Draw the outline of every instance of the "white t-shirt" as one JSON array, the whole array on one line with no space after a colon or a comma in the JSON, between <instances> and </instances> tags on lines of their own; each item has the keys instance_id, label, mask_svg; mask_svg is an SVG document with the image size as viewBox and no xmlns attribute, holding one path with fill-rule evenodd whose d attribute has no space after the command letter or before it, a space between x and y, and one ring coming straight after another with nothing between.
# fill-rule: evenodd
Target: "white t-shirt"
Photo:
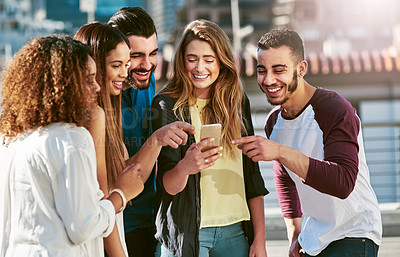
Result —
<instances>
[{"instance_id":1,"label":"white t-shirt","mask_svg":"<svg viewBox=\"0 0 400 257\"><path fill-rule=\"evenodd\" d=\"M281 208L284 217L293 218L289 213L298 213L299 203L303 214L302 226L298 241L307 254L314 256L318 254L332 242L346 237L359 238L369 238L380 246L382 234L382 227L381 216L377 199L370 182L370 177L365 155L360 121L354 109L348 101L333 91L318 88L309 102L299 114L293 119L283 118L280 106L271 111L266 126L266 130L271 140L288 146L310 157L310 163L306 180L302 181L296 174L278 162L274 163L274 177ZM352 179L343 179L355 170L354 186L348 196L344 198L340 194L347 190L347 185L352 183ZM290 187L290 182L294 183L295 187Z\"/></svg>"},{"instance_id":2,"label":"white t-shirt","mask_svg":"<svg viewBox=\"0 0 400 257\"><path fill-rule=\"evenodd\" d=\"M103 194L98 185L96 174L96 158L92 137L85 128L63 123L54 123L48 126L36 129L18 137L7 146L0 145L1 174L0 184L0 256L94 256L104 256L103 237L107 237L112 232L115 222L115 211L111 202L107 200L101 200Z\"/></svg>"}]
</instances>

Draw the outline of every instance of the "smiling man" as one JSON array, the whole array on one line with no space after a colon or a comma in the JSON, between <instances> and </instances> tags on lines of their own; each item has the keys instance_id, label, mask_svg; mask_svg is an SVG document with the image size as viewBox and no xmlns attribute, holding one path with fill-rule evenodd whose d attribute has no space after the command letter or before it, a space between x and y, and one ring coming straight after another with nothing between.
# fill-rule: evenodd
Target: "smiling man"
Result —
<instances>
[{"instance_id":1,"label":"smiling man","mask_svg":"<svg viewBox=\"0 0 400 257\"><path fill-rule=\"evenodd\" d=\"M259 136L244 137L233 141L248 156L254 161L275 161L273 169L276 189L282 213L286 223L290 247L289 256L327 256L332 257L377 256L382 234L381 216L377 200L370 183L370 177L365 157L360 120L351 104L338 93L310 85L304 78L308 65L304 58L304 49L302 40L296 32L290 30L283 29L272 31L264 35L258 43L257 79L260 87L270 103L277 106L268 114L264 131L269 139Z\"/></svg>"},{"instance_id":2,"label":"smiling man","mask_svg":"<svg viewBox=\"0 0 400 257\"><path fill-rule=\"evenodd\" d=\"M152 19L141 7L123 7L109 19L108 24L120 30L128 37L130 44L130 56L131 64L128 72L128 76L124 84L124 90L122 93L122 103L121 107L124 142L129 152L129 156L133 156L141 147L151 133L150 123L150 119L147 115L152 100L155 94L156 85L155 78L153 73L157 65L157 54L158 50L156 29ZM155 189L154 179L155 173L154 168L144 186L143 192L131 202L133 204L128 204L124 212L124 226L126 235L125 237L129 255L130 257L142 256L146 257L154 255L155 248L157 243L154 237L154 221L153 216Z\"/></svg>"}]
</instances>

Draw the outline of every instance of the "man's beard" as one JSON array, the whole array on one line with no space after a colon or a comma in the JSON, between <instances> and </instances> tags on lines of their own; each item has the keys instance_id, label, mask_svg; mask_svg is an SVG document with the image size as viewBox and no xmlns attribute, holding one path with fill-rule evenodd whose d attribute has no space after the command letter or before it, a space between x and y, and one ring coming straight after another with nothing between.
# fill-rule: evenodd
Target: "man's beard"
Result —
<instances>
[{"instance_id":1,"label":"man's beard","mask_svg":"<svg viewBox=\"0 0 400 257\"><path fill-rule=\"evenodd\" d=\"M138 69L134 69L130 71L128 76L125 80L124 83L126 88L133 88L137 90L144 90L149 88L151 80L151 77L156 67L154 65L150 70ZM150 75L147 81L139 81L133 78L133 73L136 72L149 72Z\"/></svg>"},{"instance_id":2,"label":"man's beard","mask_svg":"<svg viewBox=\"0 0 400 257\"><path fill-rule=\"evenodd\" d=\"M296 69L293 73L293 77L292 80L288 86L288 91L289 95L287 95L284 99L279 102L272 103L268 96L267 97L268 102L272 105L282 105L288 100L289 100L290 95L291 95L296 91L298 84L297 73ZM273 84L272 86L274 86Z\"/></svg>"}]
</instances>

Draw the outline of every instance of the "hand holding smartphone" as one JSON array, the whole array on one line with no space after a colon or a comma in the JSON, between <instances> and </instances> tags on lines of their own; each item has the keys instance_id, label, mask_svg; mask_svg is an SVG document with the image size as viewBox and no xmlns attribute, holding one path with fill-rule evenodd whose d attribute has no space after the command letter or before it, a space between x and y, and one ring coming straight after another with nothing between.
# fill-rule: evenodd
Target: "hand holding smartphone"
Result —
<instances>
[{"instance_id":1,"label":"hand holding smartphone","mask_svg":"<svg viewBox=\"0 0 400 257\"><path fill-rule=\"evenodd\" d=\"M214 138L214 141L208 144L200 150L203 151L203 152L220 145L221 135L221 128L222 128L221 124L217 123L216 124L212 124L202 125L200 135L200 140L202 140L206 138Z\"/></svg>"}]
</instances>

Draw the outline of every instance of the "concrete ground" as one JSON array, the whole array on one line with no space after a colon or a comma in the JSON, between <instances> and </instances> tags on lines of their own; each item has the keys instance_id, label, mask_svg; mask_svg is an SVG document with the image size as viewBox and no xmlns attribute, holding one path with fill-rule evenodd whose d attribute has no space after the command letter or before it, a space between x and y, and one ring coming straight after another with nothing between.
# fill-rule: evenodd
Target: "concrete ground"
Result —
<instances>
[{"instance_id":1,"label":"concrete ground","mask_svg":"<svg viewBox=\"0 0 400 257\"><path fill-rule=\"evenodd\" d=\"M396 257L400 256L400 237L383 237L382 243L379 249L378 256L379 257ZM288 257L288 241L286 240L267 240L266 244L267 246L267 251L268 257Z\"/></svg>"},{"instance_id":2,"label":"concrete ground","mask_svg":"<svg viewBox=\"0 0 400 257\"><path fill-rule=\"evenodd\" d=\"M379 249L378 257L400 257L400 202L398 203L380 204L380 208L381 212L383 229L383 236L382 243ZM265 216L267 241L266 241L268 257L288 257L288 242L286 238L286 227L280 213L280 208L267 208L265 211Z\"/></svg>"}]
</instances>

